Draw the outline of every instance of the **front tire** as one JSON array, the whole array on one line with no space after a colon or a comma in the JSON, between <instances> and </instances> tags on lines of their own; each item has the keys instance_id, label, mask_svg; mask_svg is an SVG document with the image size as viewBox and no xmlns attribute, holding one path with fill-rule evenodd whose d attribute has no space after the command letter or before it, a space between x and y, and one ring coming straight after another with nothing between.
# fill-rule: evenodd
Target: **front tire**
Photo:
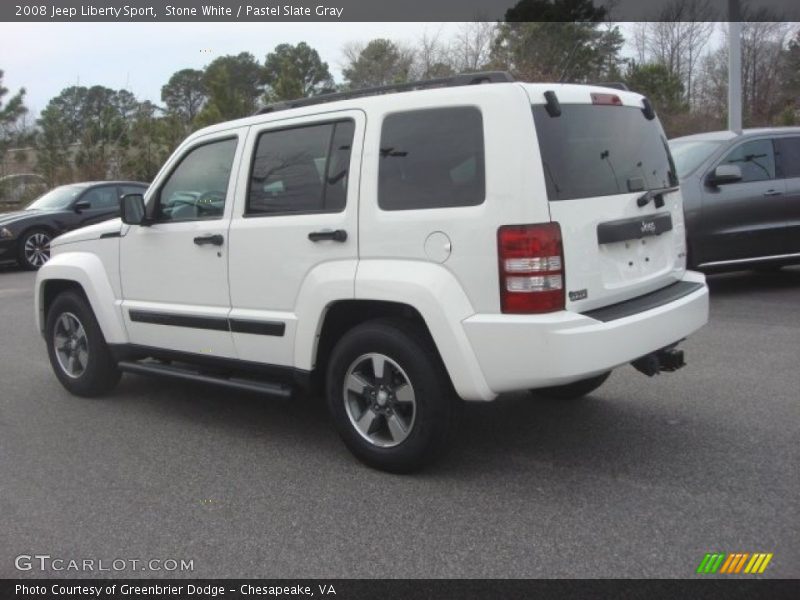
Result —
<instances>
[{"instance_id":1,"label":"front tire","mask_svg":"<svg viewBox=\"0 0 800 600\"><path fill-rule=\"evenodd\" d=\"M84 297L76 291L67 291L58 295L53 302L47 314L45 336L51 365L58 379L67 390L78 396L92 397L104 394L114 388L122 376L111 355L93 311Z\"/></svg>"},{"instance_id":2,"label":"front tire","mask_svg":"<svg viewBox=\"0 0 800 600\"><path fill-rule=\"evenodd\" d=\"M51 233L45 229L37 228L26 232L19 238L18 257L18 263L23 269L30 270L37 270L49 260L50 256L50 243L52 239Z\"/></svg>"},{"instance_id":3,"label":"front tire","mask_svg":"<svg viewBox=\"0 0 800 600\"><path fill-rule=\"evenodd\" d=\"M572 400L580 398L592 392L601 386L607 380L612 371L607 372L590 378L577 381L569 384L535 389L530 391L535 395L556 400Z\"/></svg>"},{"instance_id":4,"label":"front tire","mask_svg":"<svg viewBox=\"0 0 800 600\"><path fill-rule=\"evenodd\" d=\"M434 460L445 449L454 433L459 403L440 358L429 339L411 323L387 319L371 321L358 326L343 336L332 352L326 379L326 397L332 420L345 444L358 459L371 467L395 473L406 473L419 469Z\"/></svg>"}]
</instances>

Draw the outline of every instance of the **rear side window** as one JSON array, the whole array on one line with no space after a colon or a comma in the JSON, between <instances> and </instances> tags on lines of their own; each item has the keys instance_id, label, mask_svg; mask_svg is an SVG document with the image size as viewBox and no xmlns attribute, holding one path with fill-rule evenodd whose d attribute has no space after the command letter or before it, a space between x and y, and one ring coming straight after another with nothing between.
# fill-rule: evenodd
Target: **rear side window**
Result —
<instances>
[{"instance_id":1,"label":"rear side window","mask_svg":"<svg viewBox=\"0 0 800 600\"><path fill-rule=\"evenodd\" d=\"M454 107L450 108L419 110L388 115L383 122L380 145L378 203L383 210L401 210L472 206L481 204L485 197L485 176L483 123L480 111L473 107Z\"/></svg>"},{"instance_id":2,"label":"rear side window","mask_svg":"<svg viewBox=\"0 0 800 600\"><path fill-rule=\"evenodd\" d=\"M742 182L753 182L774 179L776 174L775 165L775 159L772 142L768 139L760 139L746 142L738 146L725 157L720 164L728 164L738 166L742 174Z\"/></svg>"},{"instance_id":3,"label":"rear side window","mask_svg":"<svg viewBox=\"0 0 800 600\"><path fill-rule=\"evenodd\" d=\"M779 166L779 176L787 178L800 178L800 137L787 137L785 138L777 138L775 142Z\"/></svg>"},{"instance_id":4,"label":"rear side window","mask_svg":"<svg viewBox=\"0 0 800 600\"><path fill-rule=\"evenodd\" d=\"M339 212L345 209L349 166L354 133L354 122L349 120L261 133L258 140L251 173L247 207L247 215L260 215L317 212Z\"/></svg>"},{"instance_id":5,"label":"rear side window","mask_svg":"<svg viewBox=\"0 0 800 600\"><path fill-rule=\"evenodd\" d=\"M551 117L543 105L534 105L532 109L544 169L548 200L567 200L667 188L678 184L676 171L665 136L658 121L646 119L641 109L636 107L583 104L561 104L561 116Z\"/></svg>"}]
</instances>

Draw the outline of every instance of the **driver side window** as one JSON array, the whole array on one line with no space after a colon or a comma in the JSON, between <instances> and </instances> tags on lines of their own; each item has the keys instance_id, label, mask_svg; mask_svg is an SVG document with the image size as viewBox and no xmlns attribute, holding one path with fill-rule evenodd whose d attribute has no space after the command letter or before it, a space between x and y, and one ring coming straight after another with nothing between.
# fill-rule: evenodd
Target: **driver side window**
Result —
<instances>
[{"instance_id":1,"label":"driver side window","mask_svg":"<svg viewBox=\"0 0 800 600\"><path fill-rule=\"evenodd\" d=\"M742 182L749 182L769 180L775 178L775 160L772 141L768 139L763 139L745 142L730 152L720 164L728 164L738 166L742 174Z\"/></svg>"},{"instance_id":2,"label":"driver side window","mask_svg":"<svg viewBox=\"0 0 800 600\"><path fill-rule=\"evenodd\" d=\"M92 209L108 209L112 210L118 208L119 204L119 200L117 196L117 190L116 186L107 186L103 187L95 188L83 195L80 200L89 202Z\"/></svg>"},{"instance_id":3,"label":"driver side window","mask_svg":"<svg viewBox=\"0 0 800 600\"><path fill-rule=\"evenodd\" d=\"M162 222L221 218L223 214L237 142L237 138L229 138L197 146L186 154L161 187L155 211L155 220Z\"/></svg>"}]
</instances>

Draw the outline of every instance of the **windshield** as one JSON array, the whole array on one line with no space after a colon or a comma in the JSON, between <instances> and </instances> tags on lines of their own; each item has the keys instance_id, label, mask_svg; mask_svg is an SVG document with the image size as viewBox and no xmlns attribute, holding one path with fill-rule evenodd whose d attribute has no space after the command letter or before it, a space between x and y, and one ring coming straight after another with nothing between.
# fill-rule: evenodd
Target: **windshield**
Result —
<instances>
[{"instance_id":1,"label":"windshield","mask_svg":"<svg viewBox=\"0 0 800 600\"><path fill-rule=\"evenodd\" d=\"M715 151L720 145L722 141L670 141L669 144L680 179L684 177L693 171Z\"/></svg>"},{"instance_id":2,"label":"windshield","mask_svg":"<svg viewBox=\"0 0 800 600\"><path fill-rule=\"evenodd\" d=\"M26 210L55 210L68 208L71 203L84 189L82 186L61 186L50 191L41 196L26 207Z\"/></svg>"},{"instance_id":3,"label":"windshield","mask_svg":"<svg viewBox=\"0 0 800 600\"><path fill-rule=\"evenodd\" d=\"M583 104L562 104L560 117L550 117L543 105L536 105L532 107L545 174L549 200L565 200L667 188L677 185L677 178L665 135L657 120L647 120L640 108Z\"/></svg>"}]
</instances>

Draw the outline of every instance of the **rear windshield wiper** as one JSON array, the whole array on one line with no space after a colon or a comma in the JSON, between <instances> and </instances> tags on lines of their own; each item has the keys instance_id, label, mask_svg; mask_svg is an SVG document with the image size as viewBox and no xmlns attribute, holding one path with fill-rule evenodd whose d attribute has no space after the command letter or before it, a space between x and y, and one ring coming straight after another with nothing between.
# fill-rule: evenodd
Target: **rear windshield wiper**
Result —
<instances>
[{"instance_id":1,"label":"rear windshield wiper","mask_svg":"<svg viewBox=\"0 0 800 600\"><path fill-rule=\"evenodd\" d=\"M646 206L652 199L656 199L655 205L660 208L663 204L663 194L673 192L678 190L680 186L669 186L671 187L658 188L649 190L637 198L637 204L640 208Z\"/></svg>"}]
</instances>

